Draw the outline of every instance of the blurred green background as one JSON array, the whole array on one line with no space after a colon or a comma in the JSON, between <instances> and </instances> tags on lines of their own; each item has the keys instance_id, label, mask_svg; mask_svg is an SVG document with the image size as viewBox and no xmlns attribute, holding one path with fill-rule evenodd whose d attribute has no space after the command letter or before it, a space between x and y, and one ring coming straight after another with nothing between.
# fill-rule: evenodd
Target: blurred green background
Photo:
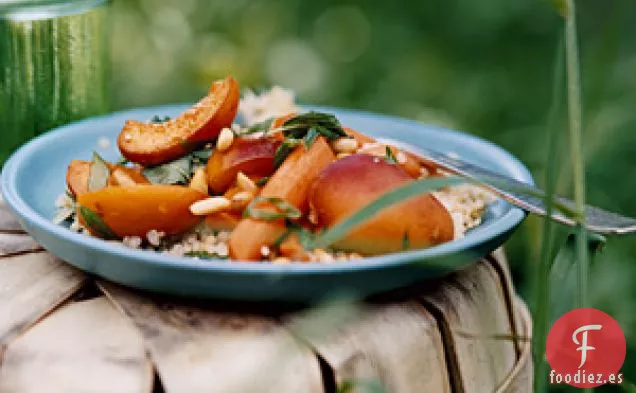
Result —
<instances>
[{"instance_id":1,"label":"blurred green background","mask_svg":"<svg viewBox=\"0 0 636 393\"><path fill-rule=\"evenodd\" d=\"M550 103L555 52L562 29L562 20L549 0L446 0L374 2L368 1L300 0L138 0L113 2L113 102L115 109L163 103L193 101L204 95L211 81L232 73L244 87L260 88L276 84L295 89L301 102L332 105L388 113L459 129L494 141L521 158L532 170L538 183L543 184L546 159L546 124ZM636 140L634 108L636 104L636 47L633 40L636 29L636 2L625 0L578 0L584 107L584 140L587 163L588 198L591 203L636 217L636 184L630 171L636 168ZM590 282L593 305L615 317L626 332L629 350L623 371L628 380L636 381L636 238L610 238L604 252L595 260ZM539 258L541 219L529 218L507 245L518 289L531 305L533 300L531 276ZM564 150L558 188L561 194L570 195L569 154Z\"/></svg>"}]
</instances>

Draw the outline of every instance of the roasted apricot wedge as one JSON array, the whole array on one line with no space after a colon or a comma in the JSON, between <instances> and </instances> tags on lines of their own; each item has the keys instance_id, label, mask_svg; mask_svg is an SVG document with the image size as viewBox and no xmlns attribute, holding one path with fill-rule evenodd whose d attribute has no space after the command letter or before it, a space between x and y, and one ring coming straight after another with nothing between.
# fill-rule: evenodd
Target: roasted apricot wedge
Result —
<instances>
[{"instance_id":1,"label":"roasted apricot wedge","mask_svg":"<svg viewBox=\"0 0 636 393\"><path fill-rule=\"evenodd\" d=\"M260 138L256 139L246 138L237 138L228 150L224 151L215 151L209 160L207 166L208 184L212 192L219 194L225 192L235 179L238 173L242 172L248 176L270 176L274 171L274 161L275 153L281 142L280 140L269 138Z\"/></svg>"},{"instance_id":2,"label":"roasted apricot wedge","mask_svg":"<svg viewBox=\"0 0 636 393\"><path fill-rule=\"evenodd\" d=\"M163 232L167 235L178 234L191 228L199 222L201 218L191 214L188 207L193 203L207 197L207 195L191 188L183 186L163 185L137 185L128 187L108 187L98 191L85 193L78 196L78 215L83 225L87 226L92 234L99 235L100 231L88 222L82 212L82 208L88 209L88 211L97 215L105 227L118 237L131 236L144 236L152 229Z\"/></svg>"},{"instance_id":3,"label":"roasted apricot wedge","mask_svg":"<svg viewBox=\"0 0 636 393\"><path fill-rule=\"evenodd\" d=\"M311 147L307 150L302 146L297 147L283 162L260 192L259 196L269 198L279 198L295 207L302 212L306 209L308 192L314 180L322 170L328 166L335 158L329 145L323 137L318 137ZM243 218L230 236L229 242L230 256L235 259L242 260L258 260L262 258L261 247L269 247L276 241L285 230L282 220L270 221L259 220L252 218Z\"/></svg>"},{"instance_id":4,"label":"roasted apricot wedge","mask_svg":"<svg viewBox=\"0 0 636 393\"><path fill-rule=\"evenodd\" d=\"M412 198L387 208L361 225L335 244L336 248L372 255L426 247L452 240L454 235L454 225L449 212L435 197L429 193ZM337 160L321 172L313 183L309 195L310 207L317 218L317 225L327 227L334 225L370 203L385 193L414 180L403 168L376 157L363 154L356 154Z\"/></svg>"},{"instance_id":5,"label":"roasted apricot wedge","mask_svg":"<svg viewBox=\"0 0 636 393\"><path fill-rule=\"evenodd\" d=\"M239 223L241 219L240 214L233 212L219 212L206 216L205 222L209 228L219 231L232 231Z\"/></svg>"},{"instance_id":6,"label":"roasted apricot wedge","mask_svg":"<svg viewBox=\"0 0 636 393\"><path fill-rule=\"evenodd\" d=\"M78 196L87 192L88 192L88 182L90 175L90 162L82 160L72 160L67 168L66 181L68 189L73 196Z\"/></svg>"},{"instance_id":7,"label":"roasted apricot wedge","mask_svg":"<svg viewBox=\"0 0 636 393\"><path fill-rule=\"evenodd\" d=\"M353 138L357 141L359 146L361 146L368 143L376 143L377 141L373 138L353 129L348 127L342 127L346 134Z\"/></svg>"},{"instance_id":8,"label":"roasted apricot wedge","mask_svg":"<svg viewBox=\"0 0 636 393\"><path fill-rule=\"evenodd\" d=\"M164 163L178 158L215 139L223 128L230 126L236 115L240 98L239 85L231 76L224 78L213 83L207 96L201 100L191 108L177 117L162 123L149 123L133 120L127 121L120 133L117 142L123 156L133 162L148 166Z\"/></svg>"},{"instance_id":9,"label":"roasted apricot wedge","mask_svg":"<svg viewBox=\"0 0 636 393\"><path fill-rule=\"evenodd\" d=\"M68 188L72 195L77 196L88 192L88 183L90 175L90 161L80 160L72 160L67 170L66 180ZM133 168L107 163L110 173L107 184L109 186L128 186L136 184L148 184L148 181L138 168Z\"/></svg>"},{"instance_id":10,"label":"roasted apricot wedge","mask_svg":"<svg viewBox=\"0 0 636 393\"><path fill-rule=\"evenodd\" d=\"M365 143L358 152L360 154L364 154L379 157L385 157L387 152L387 147L389 148L393 156L397 160L396 164L406 171L412 178L418 178L421 174L421 167L417 157L410 153L406 153L395 147L381 143Z\"/></svg>"},{"instance_id":11,"label":"roasted apricot wedge","mask_svg":"<svg viewBox=\"0 0 636 393\"><path fill-rule=\"evenodd\" d=\"M151 184L142 173L140 169L127 167L120 165L111 165L110 168L111 171L108 180L108 186L120 186L124 187L129 186L140 184Z\"/></svg>"}]
</instances>

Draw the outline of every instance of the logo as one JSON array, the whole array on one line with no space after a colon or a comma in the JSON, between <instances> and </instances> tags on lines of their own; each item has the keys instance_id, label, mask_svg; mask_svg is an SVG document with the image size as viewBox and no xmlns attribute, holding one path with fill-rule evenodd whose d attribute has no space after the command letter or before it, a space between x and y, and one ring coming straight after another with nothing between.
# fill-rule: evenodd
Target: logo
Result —
<instances>
[{"instance_id":1,"label":"logo","mask_svg":"<svg viewBox=\"0 0 636 393\"><path fill-rule=\"evenodd\" d=\"M570 311L559 318L549 332L546 344L546 357L551 368L550 375L550 383L565 383L572 386L582 388L590 388L599 386L609 383L613 384L622 383L622 375L620 371L626 355L626 341L622 330L617 322L609 315L599 310L591 308L582 308Z\"/></svg>"}]
</instances>

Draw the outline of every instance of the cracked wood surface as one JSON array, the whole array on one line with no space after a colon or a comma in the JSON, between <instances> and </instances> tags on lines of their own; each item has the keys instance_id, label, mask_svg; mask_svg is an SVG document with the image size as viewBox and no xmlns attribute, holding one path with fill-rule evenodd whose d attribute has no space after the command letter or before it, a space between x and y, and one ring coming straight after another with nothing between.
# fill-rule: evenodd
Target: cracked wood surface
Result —
<instances>
[{"instance_id":1,"label":"cracked wood surface","mask_svg":"<svg viewBox=\"0 0 636 393\"><path fill-rule=\"evenodd\" d=\"M478 392L519 393L531 391L532 371L529 343L492 336L530 336L529 316L523 304L515 295L505 258L501 250L468 268L437 281L422 283L409 291L375 299L332 313L329 305L309 310L284 310L272 305L194 301L157 296L101 281L87 300L75 294L93 279L45 252L21 230L19 224L0 202L0 388L0 392L58 391L63 392L289 392L332 393L336 389L352 385L351 393L364 391L364 384L381 384L387 392Z\"/></svg>"}]
</instances>

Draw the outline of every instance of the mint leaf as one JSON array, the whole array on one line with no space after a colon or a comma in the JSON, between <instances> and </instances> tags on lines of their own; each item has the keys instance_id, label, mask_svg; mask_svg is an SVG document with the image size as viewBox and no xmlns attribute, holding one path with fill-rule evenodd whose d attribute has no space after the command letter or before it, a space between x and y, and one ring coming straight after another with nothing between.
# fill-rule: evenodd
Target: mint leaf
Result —
<instances>
[{"instance_id":1,"label":"mint leaf","mask_svg":"<svg viewBox=\"0 0 636 393\"><path fill-rule=\"evenodd\" d=\"M101 238L108 240L117 239L117 235L107 226L100 215L96 212L84 206L79 206L79 212L87 226L93 234Z\"/></svg>"},{"instance_id":2,"label":"mint leaf","mask_svg":"<svg viewBox=\"0 0 636 393\"><path fill-rule=\"evenodd\" d=\"M243 217L267 221L272 221L282 219L299 219L303 213L294 206L288 202L280 198L274 197L270 197L256 196L245 209L243 213ZM274 207L276 211L269 209L258 208L257 205L265 202Z\"/></svg>"},{"instance_id":3,"label":"mint leaf","mask_svg":"<svg viewBox=\"0 0 636 393\"><path fill-rule=\"evenodd\" d=\"M301 140L292 138L286 138L280 145L277 149L275 153L274 160L274 166L276 168L282 164L286 158L293 150L297 146L301 143Z\"/></svg>"},{"instance_id":4,"label":"mint leaf","mask_svg":"<svg viewBox=\"0 0 636 393\"><path fill-rule=\"evenodd\" d=\"M187 155L176 160L157 166L144 168L142 171L143 175L153 184L187 184L192 174L192 155Z\"/></svg>"},{"instance_id":5,"label":"mint leaf","mask_svg":"<svg viewBox=\"0 0 636 393\"><path fill-rule=\"evenodd\" d=\"M170 116L167 116L161 117L157 115L154 115L150 120L150 122L155 123L162 123L167 121L171 119Z\"/></svg>"},{"instance_id":6,"label":"mint leaf","mask_svg":"<svg viewBox=\"0 0 636 393\"><path fill-rule=\"evenodd\" d=\"M259 132L266 132L270 130L272 122L275 121L273 117L258 123L253 124L246 129L241 131L238 135L240 136L243 135L247 135Z\"/></svg>"},{"instance_id":7,"label":"mint leaf","mask_svg":"<svg viewBox=\"0 0 636 393\"><path fill-rule=\"evenodd\" d=\"M192 152L191 154L194 159L198 159L202 162L207 162L213 153L213 149L200 149L202 150L197 150Z\"/></svg>"},{"instance_id":8,"label":"mint leaf","mask_svg":"<svg viewBox=\"0 0 636 393\"><path fill-rule=\"evenodd\" d=\"M110 170L107 164L100 155L93 151L93 158L90 164L88 184L88 190L91 192L100 190L106 187L110 173Z\"/></svg>"},{"instance_id":9,"label":"mint leaf","mask_svg":"<svg viewBox=\"0 0 636 393\"><path fill-rule=\"evenodd\" d=\"M391 164L397 164L397 160L393 152L389 146L386 146L385 149L385 161Z\"/></svg>"},{"instance_id":10,"label":"mint leaf","mask_svg":"<svg viewBox=\"0 0 636 393\"><path fill-rule=\"evenodd\" d=\"M255 181L256 185L260 187L264 186L269 180L270 178L270 176L265 176L267 177L263 177Z\"/></svg>"},{"instance_id":11,"label":"mint leaf","mask_svg":"<svg viewBox=\"0 0 636 393\"><path fill-rule=\"evenodd\" d=\"M313 144L317 138L319 134L318 129L317 131L316 127L311 127L313 128L310 128L306 136L304 137L303 142L306 149L309 149Z\"/></svg>"}]
</instances>

